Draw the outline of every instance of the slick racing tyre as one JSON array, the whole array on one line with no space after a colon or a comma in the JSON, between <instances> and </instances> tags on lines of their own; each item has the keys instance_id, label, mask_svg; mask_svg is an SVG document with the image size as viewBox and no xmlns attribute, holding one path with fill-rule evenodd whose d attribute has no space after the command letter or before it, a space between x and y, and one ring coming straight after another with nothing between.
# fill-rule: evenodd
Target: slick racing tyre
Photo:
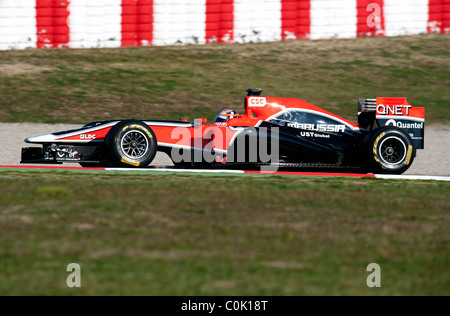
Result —
<instances>
[{"instance_id":1,"label":"slick racing tyre","mask_svg":"<svg viewBox=\"0 0 450 316\"><path fill-rule=\"evenodd\" d=\"M367 136L366 143L368 148L369 162L369 169L375 173L388 174L403 174L411 165L416 155L416 150L413 145L411 138L405 131L399 128L390 126L386 126L375 130Z\"/></svg>"},{"instance_id":2,"label":"slick racing tyre","mask_svg":"<svg viewBox=\"0 0 450 316\"><path fill-rule=\"evenodd\" d=\"M133 120L127 120L119 123L110 130L105 139L106 153L109 161L112 165L122 167L147 167L153 160L157 150L157 142L156 137L152 129L141 121Z\"/></svg>"}]
</instances>

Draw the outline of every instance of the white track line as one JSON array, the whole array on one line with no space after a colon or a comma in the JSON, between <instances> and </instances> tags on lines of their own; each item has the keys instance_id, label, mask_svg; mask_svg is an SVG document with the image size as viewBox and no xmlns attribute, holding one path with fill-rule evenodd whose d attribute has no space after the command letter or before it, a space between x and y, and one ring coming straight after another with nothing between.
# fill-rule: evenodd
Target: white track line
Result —
<instances>
[{"instance_id":1,"label":"white track line","mask_svg":"<svg viewBox=\"0 0 450 316\"><path fill-rule=\"evenodd\" d=\"M239 174L245 174L245 170L228 170L218 169L214 170L196 169L182 169L160 168L145 168L141 169L119 168L107 168L104 170L111 171L122 171L145 172L152 171L165 172L188 173L202 173L206 174L211 173L216 173ZM417 175L390 175L374 174L375 178L381 179L404 180L422 180L445 181L450 181L450 176L439 176ZM268 174L269 175L280 175L276 173ZM257 174L256 172L251 174ZM332 176L332 173L329 174ZM260 174L263 175L263 173ZM304 174L301 175L304 176Z\"/></svg>"},{"instance_id":2,"label":"white track line","mask_svg":"<svg viewBox=\"0 0 450 316\"><path fill-rule=\"evenodd\" d=\"M376 178L385 179L390 179L409 180L426 180L445 181L450 181L450 177L446 176L437 176L417 175L377 175L379 174L375 175Z\"/></svg>"},{"instance_id":3,"label":"white track line","mask_svg":"<svg viewBox=\"0 0 450 316\"><path fill-rule=\"evenodd\" d=\"M172 172L187 173L221 173L240 174L244 174L244 171L240 170L214 170L192 169L180 169L150 168L137 169L123 168L107 168L104 170L111 171L140 171L144 172L151 171Z\"/></svg>"}]
</instances>

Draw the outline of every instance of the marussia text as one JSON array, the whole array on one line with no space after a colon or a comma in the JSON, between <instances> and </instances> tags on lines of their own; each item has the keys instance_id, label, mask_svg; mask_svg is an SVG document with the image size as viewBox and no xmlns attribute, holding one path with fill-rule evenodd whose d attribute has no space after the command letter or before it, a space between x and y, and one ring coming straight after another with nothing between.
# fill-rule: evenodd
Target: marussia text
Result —
<instances>
[{"instance_id":1,"label":"marussia text","mask_svg":"<svg viewBox=\"0 0 450 316\"><path fill-rule=\"evenodd\" d=\"M313 124L299 123L294 122L292 123L288 123L288 127L292 127L294 128L313 131L324 132L333 132L337 133L346 131L345 130L345 125L324 124L316 124L318 125Z\"/></svg>"},{"instance_id":2,"label":"marussia text","mask_svg":"<svg viewBox=\"0 0 450 316\"><path fill-rule=\"evenodd\" d=\"M268 301L228 301L223 305L219 305L215 303L198 303L190 301L182 303L181 310L184 311L207 311L211 314L215 308L220 309L225 309L229 311L265 311L267 306Z\"/></svg>"}]
</instances>

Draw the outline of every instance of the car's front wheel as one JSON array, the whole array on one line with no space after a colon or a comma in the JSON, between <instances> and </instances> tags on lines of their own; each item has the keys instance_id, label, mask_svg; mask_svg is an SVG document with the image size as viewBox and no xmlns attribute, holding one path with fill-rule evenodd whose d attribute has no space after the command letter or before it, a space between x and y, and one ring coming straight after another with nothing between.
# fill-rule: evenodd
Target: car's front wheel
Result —
<instances>
[{"instance_id":1,"label":"car's front wheel","mask_svg":"<svg viewBox=\"0 0 450 316\"><path fill-rule=\"evenodd\" d=\"M122 167L146 167L152 162L156 154L157 148L157 142L156 137L152 129L141 121L133 120L127 120L119 123L110 130L105 139L106 152L111 165Z\"/></svg>"}]
</instances>

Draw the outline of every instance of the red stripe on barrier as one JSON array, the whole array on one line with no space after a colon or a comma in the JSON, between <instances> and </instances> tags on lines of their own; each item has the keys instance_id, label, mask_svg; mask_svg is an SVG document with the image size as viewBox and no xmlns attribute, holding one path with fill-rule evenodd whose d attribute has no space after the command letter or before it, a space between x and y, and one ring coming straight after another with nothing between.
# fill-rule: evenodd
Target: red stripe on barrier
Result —
<instances>
[{"instance_id":1,"label":"red stripe on barrier","mask_svg":"<svg viewBox=\"0 0 450 316\"><path fill-rule=\"evenodd\" d=\"M297 38L297 0L281 0L281 36L282 40L293 40Z\"/></svg>"},{"instance_id":2,"label":"red stripe on barrier","mask_svg":"<svg viewBox=\"0 0 450 316\"><path fill-rule=\"evenodd\" d=\"M361 37L384 36L385 32L384 4L384 0L357 0L357 36Z\"/></svg>"},{"instance_id":3,"label":"red stripe on barrier","mask_svg":"<svg viewBox=\"0 0 450 316\"><path fill-rule=\"evenodd\" d=\"M290 40L299 38L302 39L309 39L310 35L310 27L311 23L310 12L310 0L281 0L282 9L281 14L282 25L281 30L281 36L282 40Z\"/></svg>"},{"instance_id":4,"label":"red stripe on barrier","mask_svg":"<svg viewBox=\"0 0 450 316\"><path fill-rule=\"evenodd\" d=\"M68 47L70 39L70 27L68 23L70 13L69 8L70 0L35 0L36 6L37 48ZM154 0L121 0L122 16L121 22L122 46L143 46L152 45L153 37L153 18ZM206 43L231 43L234 39L234 0L205 0L206 9L205 37ZM304 39L310 39L311 13L311 0L279 0L281 4L281 39L286 40L299 38ZM383 36L385 31L384 10L385 0L356 0L357 10L357 37ZM427 33L450 33L450 0L428 0L428 18Z\"/></svg>"},{"instance_id":5,"label":"red stripe on barrier","mask_svg":"<svg viewBox=\"0 0 450 316\"><path fill-rule=\"evenodd\" d=\"M70 28L68 24L68 19L70 14L68 6L69 6L69 0L36 0L36 18L37 40L37 48L67 48L70 40Z\"/></svg>"},{"instance_id":6,"label":"red stripe on barrier","mask_svg":"<svg viewBox=\"0 0 450 316\"><path fill-rule=\"evenodd\" d=\"M297 14L296 13L297 4L296 0L281 0L281 34L282 40L291 39L295 39L296 29ZM293 34L295 38L291 38Z\"/></svg>"},{"instance_id":7,"label":"red stripe on barrier","mask_svg":"<svg viewBox=\"0 0 450 316\"><path fill-rule=\"evenodd\" d=\"M121 46L125 47L130 46L137 46L137 22L138 18L137 15L138 5L138 1L134 0L122 0L121 27Z\"/></svg>"},{"instance_id":8,"label":"red stripe on barrier","mask_svg":"<svg viewBox=\"0 0 450 316\"><path fill-rule=\"evenodd\" d=\"M67 47L70 39L70 29L68 23L69 13L68 9L70 0L36 0L37 48ZM146 46L152 44L153 36L153 0L122 0L122 46ZM207 44L219 42L228 43L233 41L234 17L234 0L206 0L206 20L205 27ZM309 39L311 19L311 0L280 0L282 9L281 16L282 32L281 36L283 40L299 38ZM383 36L385 31L384 12L384 0L356 0L357 8L357 33L359 37ZM450 33L450 0L428 0L428 33Z\"/></svg>"},{"instance_id":9,"label":"red stripe on barrier","mask_svg":"<svg viewBox=\"0 0 450 316\"><path fill-rule=\"evenodd\" d=\"M121 46L148 46L152 45L153 39L153 0L122 0L121 39Z\"/></svg>"},{"instance_id":10,"label":"red stripe on barrier","mask_svg":"<svg viewBox=\"0 0 450 316\"><path fill-rule=\"evenodd\" d=\"M220 0L220 11L219 34L219 43L229 43L233 42L234 38L234 0Z\"/></svg>"},{"instance_id":11,"label":"red stripe on barrier","mask_svg":"<svg viewBox=\"0 0 450 316\"><path fill-rule=\"evenodd\" d=\"M310 39L311 25L311 0L297 0L297 28L296 30L297 38L304 39Z\"/></svg>"},{"instance_id":12,"label":"red stripe on barrier","mask_svg":"<svg viewBox=\"0 0 450 316\"><path fill-rule=\"evenodd\" d=\"M277 172L269 173L271 172L253 171L244 171L245 174L252 174L273 175L283 175L304 176L313 176L334 177L353 177L362 178L366 177L371 178L375 178L375 174L367 174L345 173L341 173L319 172Z\"/></svg>"},{"instance_id":13,"label":"red stripe on barrier","mask_svg":"<svg viewBox=\"0 0 450 316\"><path fill-rule=\"evenodd\" d=\"M442 0L442 33L447 34L449 34L450 32L450 0Z\"/></svg>"},{"instance_id":14,"label":"red stripe on barrier","mask_svg":"<svg viewBox=\"0 0 450 316\"><path fill-rule=\"evenodd\" d=\"M220 21L220 13L221 11L220 0L206 0L206 12L205 35L205 39L206 43L216 43L219 41Z\"/></svg>"},{"instance_id":15,"label":"red stripe on barrier","mask_svg":"<svg viewBox=\"0 0 450 316\"><path fill-rule=\"evenodd\" d=\"M427 32L430 33L435 33L439 34L444 32L443 23L443 0L429 0L428 4L429 8L428 13L429 14L427 28Z\"/></svg>"},{"instance_id":16,"label":"red stripe on barrier","mask_svg":"<svg viewBox=\"0 0 450 316\"><path fill-rule=\"evenodd\" d=\"M138 17L137 26L137 34L138 46L148 46L152 45L153 39L153 0L138 0L138 6L137 13Z\"/></svg>"}]
</instances>

